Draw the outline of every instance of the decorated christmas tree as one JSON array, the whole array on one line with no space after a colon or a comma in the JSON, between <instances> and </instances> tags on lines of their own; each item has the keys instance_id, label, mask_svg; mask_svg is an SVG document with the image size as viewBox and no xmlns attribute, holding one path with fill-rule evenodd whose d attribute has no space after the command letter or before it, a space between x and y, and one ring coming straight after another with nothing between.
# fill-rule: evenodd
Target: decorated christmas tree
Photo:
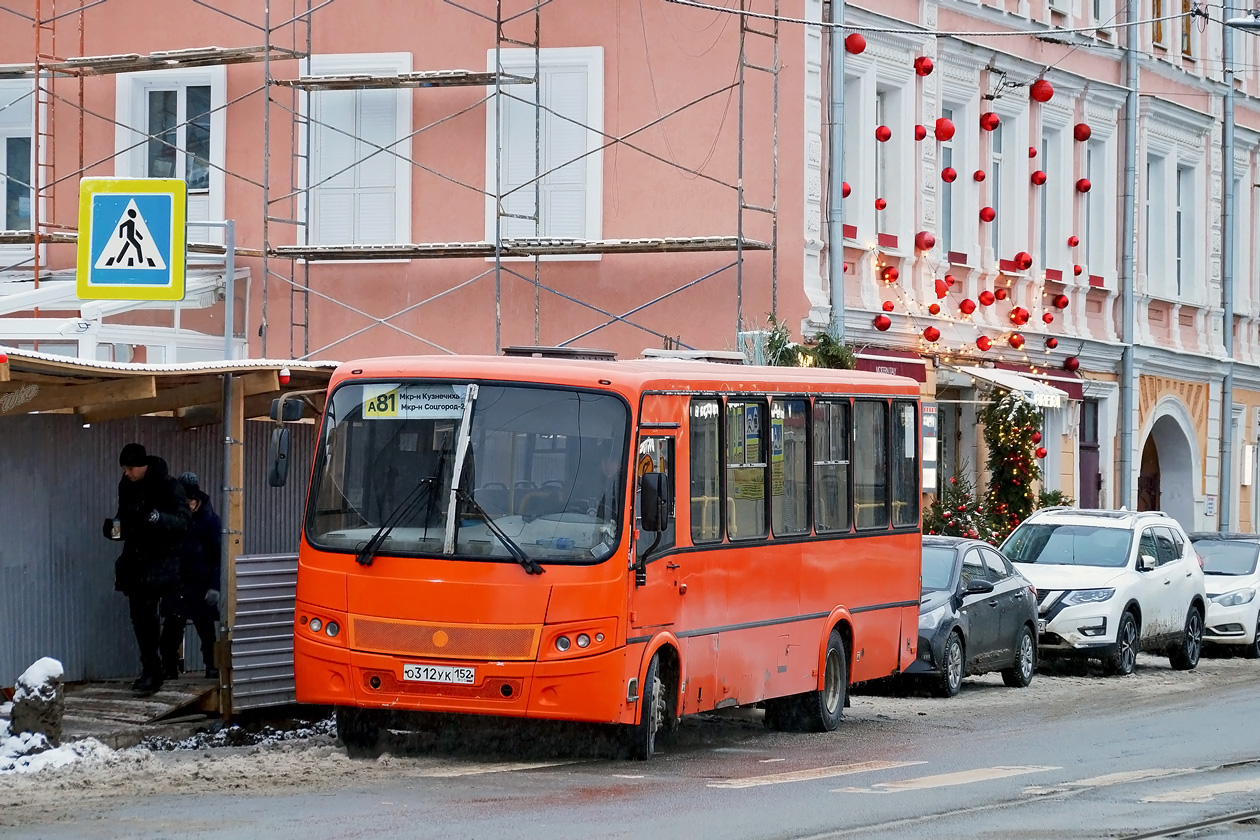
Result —
<instances>
[{"instance_id":1,"label":"decorated christmas tree","mask_svg":"<svg viewBox=\"0 0 1260 840\"><path fill-rule=\"evenodd\" d=\"M1002 540L1033 511L1037 497L1032 490L1041 476L1040 460L1047 454L1041 442L1042 411L1022 394L1012 391L995 397L983 411L984 434L988 449L989 485L987 503L996 539Z\"/></svg>"},{"instance_id":2,"label":"decorated christmas tree","mask_svg":"<svg viewBox=\"0 0 1260 840\"><path fill-rule=\"evenodd\" d=\"M923 533L966 537L995 543L995 536L986 507L982 499L966 476L965 469L958 475L950 478L937 498L923 513Z\"/></svg>"}]
</instances>

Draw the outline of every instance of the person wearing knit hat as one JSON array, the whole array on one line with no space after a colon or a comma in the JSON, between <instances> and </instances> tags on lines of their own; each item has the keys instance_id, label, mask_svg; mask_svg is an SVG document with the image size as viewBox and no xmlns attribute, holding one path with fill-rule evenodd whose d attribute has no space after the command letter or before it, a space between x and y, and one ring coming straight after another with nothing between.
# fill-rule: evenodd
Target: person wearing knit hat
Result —
<instances>
[{"instance_id":1,"label":"person wearing knit hat","mask_svg":"<svg viewBox=\"0 0 1260 840\"><path fill-rule=\"evenodd\" d=\"M177 657L183 634L184 619L179 614L179 585L178 552L181 537L191 518L182 488L169 474L164 459L148 454L143 444L133 442L124 446L118 458L124 473L118 484L118 507L114 518L104 520L103 533L106 538L123 542L123 549L115 564L115 588L128 598L130 616L141 660L141 674L132 687L145 695L157 691L167 676L178 671Z\"/></svg>"},{"instance_id":2,"label":"person wearing knit hat","mask_svg":"<svg viewBox=\"0 0 1260 840\"><path fill-rule=\"evenodd\" d=\"M187 499L192 521L183 536L180 548L180 569L181 579L180 598L182 615L194 625L200 641L201 651L206 668L205 677L218 680L219 674L215 659L216 623L219 617L221 562L221 522L211 503L209 496L200 489L198 476L189 470L181 474L178 479Z\"/></svg>"}]
</instances>

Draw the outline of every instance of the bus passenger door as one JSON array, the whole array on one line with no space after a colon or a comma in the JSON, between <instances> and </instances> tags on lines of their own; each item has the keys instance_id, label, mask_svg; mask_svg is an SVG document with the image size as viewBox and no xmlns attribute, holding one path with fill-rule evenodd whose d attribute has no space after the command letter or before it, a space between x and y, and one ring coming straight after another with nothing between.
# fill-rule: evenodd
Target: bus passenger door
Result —
<instances>
[{"instance_id":1,"label":"bus passenger door","mask_svg":"<svg viewBox=\"0 0 1260 840\"><path fill-rule=\"evenodd\" d=\"M686 591L680 584L682 557L669 552L676 546L675 504L675 436L643 433L639 438L635 456L634 483L635 540L632 549L629 604L630 628L629 637L649 635L657 629L673 625L678 612L680 596ZM669 499L665 531L659 532L643 531L639 478L648 473L664 474Z\"/></svg>"}]
</instances>

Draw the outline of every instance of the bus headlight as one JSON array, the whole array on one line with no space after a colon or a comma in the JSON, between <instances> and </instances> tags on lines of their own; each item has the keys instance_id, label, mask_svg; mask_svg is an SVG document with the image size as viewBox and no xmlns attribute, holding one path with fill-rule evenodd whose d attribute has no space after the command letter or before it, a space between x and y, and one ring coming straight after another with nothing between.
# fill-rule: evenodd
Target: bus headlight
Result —
<instances>
[{"instance_id":1,"label":"bus headlight","mask_svg":"<svg viewBox=\"0 0 1260 840\"><path fill-rule=\"evenodd\" d=\"M323 622L318 618L312 618L309 625L312 632L318 633L323 626Z\"/></svg>"},{"instance_id":2,"label":"bus headlight","mask_svg":"<svg viewBox=\"0 0 1260 840\"><path fill-rule=\"evenodd\" d=\"M555 648L562 653L568 651L571 645L570 639L566 636L562 635L555 639Z\"/></svg>"},{"instance_id":3,"label":"bus headlight","mask_svg":"<svg viewBox=\"0 0 1260 840\"><path fill-rule=\"evenodd\" d=\"M580 633L576 639L576 643L579 648L587 648L591 642L590 636L585 633Z\"/></svg>"},{"instance_id":4,"label":"bus headlight","mask_svg":"<svg viewBox=\"0 0 1260 840\"><path fill-rule=\"evenodd\" d=\"M333 621L329 621L325 627L325 633L330 637L335 637L338 635L340 628L337 622Z\"/></svg>"}]
</instances>

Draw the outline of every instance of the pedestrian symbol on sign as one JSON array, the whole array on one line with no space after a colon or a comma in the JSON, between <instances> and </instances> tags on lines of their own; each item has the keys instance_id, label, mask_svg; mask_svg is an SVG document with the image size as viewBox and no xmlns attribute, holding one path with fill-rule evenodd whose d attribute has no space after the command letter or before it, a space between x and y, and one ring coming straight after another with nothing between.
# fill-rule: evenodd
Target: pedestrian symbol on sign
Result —
<instances>
[{"instance_id":1,"label":"pedestrian symbol on sign","mask_svg":"<svg viewBox=\"0 0 1260 840\"><path fill-rule=\"evenodd\" d=\"M167 266L134 199L131 199L114 227L107 244L94 264L93 269L124 269L137 267L164 270Z\"/></svg>"}]
</instances>

